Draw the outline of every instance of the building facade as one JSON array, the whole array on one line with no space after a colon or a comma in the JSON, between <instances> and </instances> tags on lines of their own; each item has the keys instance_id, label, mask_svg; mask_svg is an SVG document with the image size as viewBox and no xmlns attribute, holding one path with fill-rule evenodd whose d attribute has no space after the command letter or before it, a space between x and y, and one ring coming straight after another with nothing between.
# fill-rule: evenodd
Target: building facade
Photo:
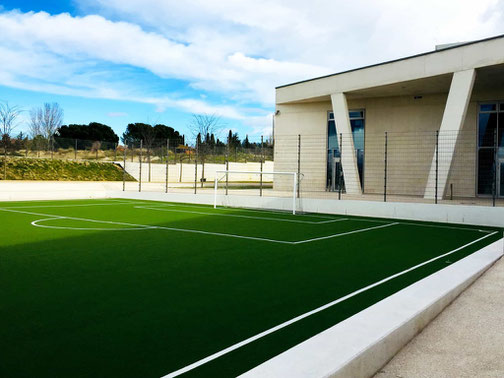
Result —
<instances>
[{"instance_id":1,"label":"building facade","mask_svg":"<svg viewBox=\"0 0 504 378\"><path fill-rule=\"evenodd\" d=\"M431 198L492 196L504 197L504 35L483 40L458 45L402 59L282 86L276 88L275 143L275 171L301 171L301 191L340 191L357 196L383 193Z\"/></svg>"}]
</instances>

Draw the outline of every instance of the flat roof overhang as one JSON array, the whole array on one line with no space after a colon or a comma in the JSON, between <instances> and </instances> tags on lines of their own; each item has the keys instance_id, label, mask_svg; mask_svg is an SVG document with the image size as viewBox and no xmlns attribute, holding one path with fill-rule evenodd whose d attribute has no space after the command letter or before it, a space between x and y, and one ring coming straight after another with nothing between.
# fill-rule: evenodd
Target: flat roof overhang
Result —
<instances>
[{"instance_id":1,"label":"flat roof overhang","mask_svg":"<svg viewBox=\"0 0 504 378\"><path fill-rule=\"evenodd\" d=\"M380 97L406 95L419 95L433 93L448 93L453 72L471 69L477 69L477 79L475 85L475 91L480 81L480 86L496 85L494 79L500 80L498 76L502 74L502 65L504 65L504 35L490 39L484 40L426 54L338 74L276 88L276 105L281 104L326 101L330 101L330 95L334 93L344 93L350 98ZM484 79L488 76L493 78Z\"/></svg>"}]
</instances>

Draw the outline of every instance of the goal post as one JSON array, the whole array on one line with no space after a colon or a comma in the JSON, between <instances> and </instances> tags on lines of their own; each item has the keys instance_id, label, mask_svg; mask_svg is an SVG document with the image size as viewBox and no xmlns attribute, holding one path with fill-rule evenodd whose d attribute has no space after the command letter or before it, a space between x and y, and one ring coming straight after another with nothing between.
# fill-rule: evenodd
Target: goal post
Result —
<instances>
[{"instance_id":1,"label":"goal post","mask_svg":"<svg viewBox=\"0 0 504 378\"><path fill-rule=\"evenodd\" d=\"M218 207L217 206L218 186L219 181L224 178L228 179L230 175L247 174L258 175L262 181L263 176L267 175L276 176L292 176L292 214L296 215L296 206L297 184L298 186L297 177L297 172L274 172L262 171L228 170L217 170L215 175L214 184L214 208Z\"/></svg>"}]
</instances>

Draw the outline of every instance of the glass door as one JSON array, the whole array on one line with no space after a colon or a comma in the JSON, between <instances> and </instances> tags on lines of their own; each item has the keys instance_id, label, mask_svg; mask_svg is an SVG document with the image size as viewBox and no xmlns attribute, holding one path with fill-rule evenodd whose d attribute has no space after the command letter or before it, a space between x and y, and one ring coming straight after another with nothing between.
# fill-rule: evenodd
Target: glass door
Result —
<instances>
[{"instance_id":1,"label":"glass door","mask_svg":"<svg viewBox=\"0 0 504 378\"><path fill-rule=\"evenodd\" d=\"M341 156L339 148L340 136L337 132L333 112L328 112L328 127L327 160L327 190L332 191L345 190L345 186L341 162ZM365 141L365 110L349 110L349 117L354 145L361 188L364 188L365 151L364 153Z\"/></svg>"},{"instance_id":2,"label":"glass door","mask_svg":"<svg viewBox=\"0 0 504 378\"><path fill-rule=\"evenodd\" d=\"M503 158L499 160L498 167L497 177L498 179L497 183L498 189L497 189L499 197L504 198L504 158Z\"/></svg>"},{"instance_id":3,"label":"glass door","mask_svg":"<svg viewBox=\"0 0 504 378\"><path fill-rule=\"evenodd\" d=\"M497 192L496 194L502 196L504 193L501 183L501 173L501 160L504 159L504 102L497 102L479 104L478 121L478 150L477 154L478 164L478 174L477 191L478 195L492 195L495 187ZM496 184L494 180L497 180Z\"/></svg>"}]
</instances>

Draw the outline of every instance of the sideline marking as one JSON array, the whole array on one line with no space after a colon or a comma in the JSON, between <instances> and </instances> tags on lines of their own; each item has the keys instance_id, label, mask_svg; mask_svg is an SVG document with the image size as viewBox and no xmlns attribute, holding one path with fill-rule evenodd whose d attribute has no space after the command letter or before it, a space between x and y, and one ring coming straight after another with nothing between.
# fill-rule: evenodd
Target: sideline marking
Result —
<instances>
[{"instance_id":1,"label":"sideline marking","mask_svg":"<svg viewBox=\"0 0 504 378\"><path fill-rule=\"evenodd\" d=\"M137 203L129 202L115 202L111 203L103 203L89 204L57 205L44 205L24 206L20 206L6 207L3 209L9 209L40 208L62 208L79 207L100 206L108 206L117 205L130 204L134 204L138 203L141 204L141 202L135 202Z\"/></svg>"},{"instance_id":2,"label":"sideline marking","mask_svg":"<svg viewBox=\"0 0 504 378\"><path fill-rule=\"evenodd\" d=\"M66 217L59 217L55 218L48 218L36 220L30 223L33 226L42 228L55 229L70 230L93 231L116 231L145 230L151 227L135 227L113 228L104 228L88 227L90 228L83 227L61 226L54 226L38 224L41 222L51 221L65 219L69 219Z\"/></svg>"},{"instance_id":3,"label":"sideline marking","mask_svg":"<svg viewBox=\"0 0 504 378\"><path fill-rule=\"evenodd\" d=\"M309 316L331 307L337 304L361 293L409 272L437 260L445 257L495 234L499 232L495 231L490 234L484 236L455 249L402 271L362 288L324 305L298 316L278 325L246 339L231 346L177 370L166 375L160 378L172 378L194 369L228 353L270 334L276 331L301 320Z\"/></svg>"},{"instance_id":4,"label":"sideline marking","mask_svg":"<svg viewBox=\"0 0 504 378\"><path fill-rule=\"evenodd\" d=\"M135 208L152 210L170 212L177 212L194 214L216 216L231 217L251 219L266 220L288 222L294 223L313 224L323 224L336 222L348 220L347 218L335 218L330 220L320 221L307 221L295 219L277 218L261 217L244 215L234 214L228 214L205 212L192 211L188 210L169 209L161 207L138 206L134 206Z\"/></svg>"},{"instance_id":5,"label":"sideline marking","mask_svg":"<svg viewBox=\"0 0 504 378\"><path fill-rule=\"evenodd\" d=\"M176 228L161 226L148 225L111 221L67 216L63 216L51 214L39 213L4 208L0 208L0 211L10 212L48 217L51 217L57 219L66 219L91 222L97 223L112 224L128 226L146 229L157 229L182 232L190 233L194 233L226 237L269 242L292 245L303 243L311 242L323 239L347 235L358 232L362 232L388 226L394 225L397 223L391 223L386 225L376 226L330 235L318 238L296 241L289 241L258 237L247 236L199 230ZM79 228L64 228L67 229L71 229L85 231L92 230L89 228ZM40 225L35 225L33 226L44 227ZM44 228L53 228L47 226ZM119 230L128 230L127 228Z\"/></svg>"}]
</instances>

